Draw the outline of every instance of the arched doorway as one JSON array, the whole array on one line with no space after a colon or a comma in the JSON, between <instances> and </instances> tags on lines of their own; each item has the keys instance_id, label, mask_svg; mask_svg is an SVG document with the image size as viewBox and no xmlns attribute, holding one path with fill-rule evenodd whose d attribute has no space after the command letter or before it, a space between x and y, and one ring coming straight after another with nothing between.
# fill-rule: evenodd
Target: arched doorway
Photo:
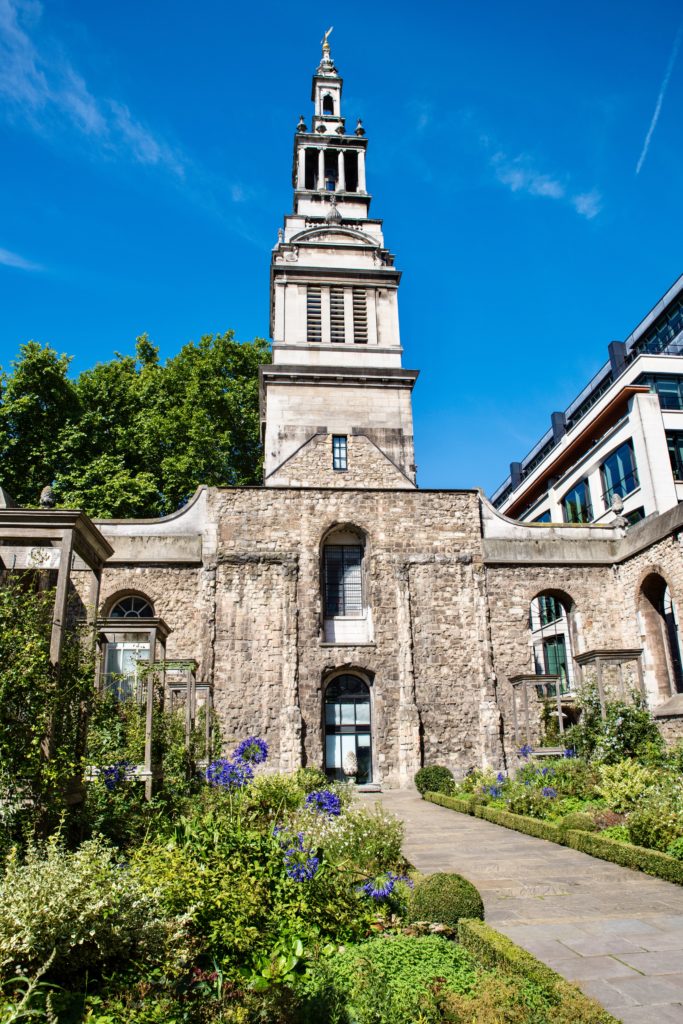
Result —
<instances>
[{"instance_id":1,"label":"arched doorway","mask_svg":"<svg viewBox=\"0 0 683 1024\"><path fill-rule=\"evenodd\" d=\"M358 770L355 783L364 784L372 781L371 705L369 687L361 677L351 674L342 674L332 679L325 692L325 771L331 779L345 780L344 767L345 759L350 752L356 755Z\"/></svg>"},{"instance_id":2,"label":"arched doorway","mask_svg":"<svg viewBox=\"0 0 683 1024\"><path fill-rule=\"evenodd\" d=\"M646 677L649 684L648 689L658 703L677 692L683 692L683 664L679 634L678 610L667 582L658 572L652 572L642 582L639 599L639 608L648 656L646 662Z\"/></svg>"}]
</instances>

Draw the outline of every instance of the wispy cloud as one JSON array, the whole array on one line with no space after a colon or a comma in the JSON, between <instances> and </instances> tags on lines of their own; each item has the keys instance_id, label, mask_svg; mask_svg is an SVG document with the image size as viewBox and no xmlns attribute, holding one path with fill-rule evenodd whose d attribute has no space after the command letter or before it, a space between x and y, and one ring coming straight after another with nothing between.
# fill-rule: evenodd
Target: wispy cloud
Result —
<instances>
[{"instance_id":1,"label":"wispy cloud","mask_svg":"<svg viewBox=\"0 0 683 1024\"><path fill-rule=\"evenodd\" d=\"M17 254L6 249L0 248L0 265L6 266L27 271L39 271L43 269L41 265L30 261Z\"/></svg>"},{"instance_id":2,"label":"wispy cloud","mask_svg":"<svg viewBox=\"0 0 683 1024\"><path fill-rule=\"evenodd\" d=\"M581 216L590 220L599 214L602 204L602 197L595 188L587 192L576 193L569 187L568 180L539 171L533 158L528 153L511 157L499 149L491 157L490 162L498 182L508 188L514 193L525 193L531 196L567 202ZM482 134L479 141L484 148L490 149L492 145L491 137Z\"/></svg>"},{"instance_id":3,"label":"wispy cloud","mask_svg":"<svg viewBox=\"0 0 683 1024\"><path fill-rule=\"evenodd\" d=\"M674 68L680 47L683 31L683 22L678 30L656 103L654 111L636 167L635 174L639 174L647 155L653 135L659 119L663 102Z\"/></svg>"},{"instance_id":4,"label":"wispy cloud","mask_svg":"<svg viewBox=\"0 0 683 1024\"><path fill-rule=\"evenodd\" d=\"M39 49L29 34L30 23L37 24L43 7L39 3L22 0L0 0L0 99L10 117L19 118L41 134L50 134L61 128L74 130L109 157L116 156L144 165L162 168L177 178L184 177L186 159L178 150L134 117L126 105L113 99L96 97L83 77L57 46Z\"/></svg>"}]
</instances>

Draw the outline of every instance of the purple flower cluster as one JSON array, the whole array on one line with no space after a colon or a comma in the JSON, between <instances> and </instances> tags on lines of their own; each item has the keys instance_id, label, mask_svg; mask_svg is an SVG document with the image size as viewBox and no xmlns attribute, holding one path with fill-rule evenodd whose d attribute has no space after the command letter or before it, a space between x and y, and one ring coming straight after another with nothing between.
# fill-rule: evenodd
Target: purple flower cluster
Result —
<instances>
[{"instance_id":1,"label":"purple flower cluster","mask_svg":"<svg viewBox=\"0 0 683 1024\"><path fill-rule=\"evenodd\" d=\"M121 782L125 781L127 772L134 766L127 761L121 761L105 767L101 771L105 787L110 791L114 791Z\"/></svg>"},{"instance_id":2,"label":"purple flower cluster","mask_svg":"<svg viewBox=\"0 0 683 1024\"><path fill-rule=\"evenodd\" d=\"M358 887L358 892L363 892L378 902L385 900L391 896L397 883L402 882L413 888L413 881L408 876L400 876L388 870L386 873L367 880L364 884Z\"/></svg>"},{"instance_id":3,"label":"purple flower cluster","mask_svg":"<svg viewBox=\"0 0 683 1024\"><path fill-rule=\"evenodd\" d=\"M542 796L551 799L557 798L557 791L554 787L550 786L545 786L542 790Z\"/></svg>"},{"instance_id":4,"label":"purple flower cluster","mask_svg":"<svg viewBox=\"0 0 683 1024\"><path fill-rule=\"evenodd\" d=\"M305 801L305 805L311 810L317 813L324 813L331 817L337 816L341 814L341 801L339 796L335 793L329 790L313 791L307 795Z\"/></svg>"},{"instance_id":5,"label":"purple flower cluster","mask_svg":"<svg viewBox=\"0 0 683 1024\"><path fill-rule=\"evenodd\" d=\"M253 764L260 764L266 761L268 754L268 744L262 739L255 736L251 736L241 741L233 753L233 759L240 760Z\"/></svg>"},{"instance_id":6,"label":"purple flower cluster","mask_svg":"<svg viewBox=\"0 0 683 1024\"><path fill-rule=\"evenodd\" d=\"M520 757L527 759L533 753L533 749L530 744L526 743L520 748L518 752Z\"/></svg>"},{"instance_id":7,"label":"purple flower cluster","mask_svg":"<svg viewBox=\"0 0 683 1024\"><path fill-rule=\"evenodd\" d=\"M576 750L573 748L566 748L564 751L563 756L568 759L575 758L577 757Z\"/></svg>"},{"instance_id":8,"label":"purple flower cluster","mask_svg":"<svg viewBox=\"0 0 683 1024\"><path fill-rule=\"evenodd\" d=\"M207 767L205 775L207 780L211 785L220 786L226 789L240 789L247 785L253 778L253 769L251 764L238 758L231 760L223 758L214 761Z\"/></svg>"},{"instance_id":9,"label":"purple flower cluster","mask_svg":"<svg viewBox=\"0 0 683 1024\"><path fill-rule=\"evenodd\" d=\"M300 831L292 840L292 845L285 850L284 856L285 872L287 876L295 881L302 882L311 880L317 872L319 867L319 858L313 854L312 850L308 849L304 846L304 836Z\"/></svg>"},{"instance_id":10,"label":"purple flower cluster","mask_svg":"<svg viewBox=\"0 0 683 1024\"><path fill-rule=\"evenodd\" d=\"M489 794L491 797L496 798L500 797L502 792L502 787L493 785L491 786L486 786L482 787L482 792L485 794Z\"/></svg>"},{"instance_id":11,"label":"purple flower cluster","mask_svg":"<svg viewBox=\"0 0 683 1024\"><path fill-rule=\"evenodd\" d=\"M497 779L498 783L503 784L506 782L506 777L503 772L498 772L497 777Z\"/></svg>"}]
</instances>

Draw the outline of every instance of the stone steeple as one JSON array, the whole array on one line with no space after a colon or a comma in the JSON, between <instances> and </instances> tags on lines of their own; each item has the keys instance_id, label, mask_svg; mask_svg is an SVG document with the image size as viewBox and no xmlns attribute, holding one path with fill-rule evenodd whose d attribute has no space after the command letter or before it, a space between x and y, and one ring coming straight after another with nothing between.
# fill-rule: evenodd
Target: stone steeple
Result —
<instances>
[{"instance_id":1,"label":"stone steeple","mask_svg":"<svg viewBox=\"0 0 683 1024\"><path fill-rule=\"evenodd\" d=\"M360 121L350 135L342 111L342 79L330 54L329 31L324 36L321 59L312 81L313 112L310 129L302 115L295 130L293 162L293 212L285 217L271 260L271 307L272 365L262 368L261 398L266 485L381 486L414 487L415 481L411 393L418 372L402 369L398 311L398 289L401 276L384 242L381 220L371 219L365 160L368 141ZM346 450L346 460L333 459L334 444Z\"/></svg>"}]
</instances>

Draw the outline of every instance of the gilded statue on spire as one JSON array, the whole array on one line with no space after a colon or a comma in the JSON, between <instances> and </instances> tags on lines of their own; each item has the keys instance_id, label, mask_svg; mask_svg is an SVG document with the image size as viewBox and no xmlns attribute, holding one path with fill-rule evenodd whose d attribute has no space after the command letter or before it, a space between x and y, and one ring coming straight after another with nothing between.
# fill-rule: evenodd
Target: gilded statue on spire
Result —
<instances>
[{"instance_id":1,"label":"gilded statue on spire","mask_svg":"<svg viewBox=\"0 0 683 1024\"><path fill-rule=\"evenodd\" d=\"M333 26L327 30L324 34L323 40L321 42L322 47L324 52L326 50L329 52L330 48L328 40L333 30Z\"/></svg>"}]
</instances>

